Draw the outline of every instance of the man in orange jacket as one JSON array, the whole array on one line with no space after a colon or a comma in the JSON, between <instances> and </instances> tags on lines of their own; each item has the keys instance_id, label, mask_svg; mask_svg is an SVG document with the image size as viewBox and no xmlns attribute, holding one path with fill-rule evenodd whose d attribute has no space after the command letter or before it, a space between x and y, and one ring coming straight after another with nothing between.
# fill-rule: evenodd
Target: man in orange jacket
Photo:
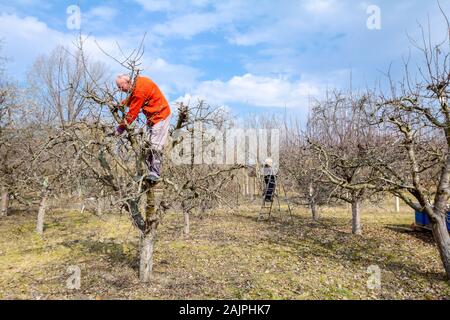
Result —
<instances>
[{"instance_id":1,"label":"man in orange jacket","mask_svg":"<svg viewBox=\"0 0 450 320\"><path fill-rule=\"evenodd\" d=\"M129 75L119 75L116 79L117 86L121 91L129 94L128 98L123 101L121 104L130 108L123 121L116 130L116 135L121 135L125 131L126 127L134 122L138 116L141 110L147 119L146 131L150 145L150 150L145 159L148 169L148 175L145 179L154 183L158 182L161 176L162 158L163 150L167 140L171 114L170 106L158 86L150 79L146 77L139 76L135 79L134 84Z\"/></svg>"}]
</instances>

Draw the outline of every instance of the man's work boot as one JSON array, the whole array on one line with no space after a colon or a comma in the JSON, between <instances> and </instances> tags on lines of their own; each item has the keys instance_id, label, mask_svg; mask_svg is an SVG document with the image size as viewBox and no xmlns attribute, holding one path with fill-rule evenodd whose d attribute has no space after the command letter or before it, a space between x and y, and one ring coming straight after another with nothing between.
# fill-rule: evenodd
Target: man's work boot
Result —
<instances>
[{"instance_id":1,"label":"man's work boot","mask_svg":"<svg viewBox=\"0 0 450 320\"><path fill-rule=\"evenodd\" d=\"M145 180L155 183L159 181L161 176L162 162L163 155L162 152L154 149L153 149L149 151L149 153L146 158L146 162L149 173Z\"/></svg>"},{"instance_id":2,"label":"man's work boot","mask_svg":"<svg viewBox=\"0 0 450 320\"><path fill-rule=\"evenodd\" d=\"M160 177L159 177L155 175L150 173L150 174L145 176L144 179L144 180L147 184L152 185L156 184L160 181Z\"/></svg>"}]
</instances>

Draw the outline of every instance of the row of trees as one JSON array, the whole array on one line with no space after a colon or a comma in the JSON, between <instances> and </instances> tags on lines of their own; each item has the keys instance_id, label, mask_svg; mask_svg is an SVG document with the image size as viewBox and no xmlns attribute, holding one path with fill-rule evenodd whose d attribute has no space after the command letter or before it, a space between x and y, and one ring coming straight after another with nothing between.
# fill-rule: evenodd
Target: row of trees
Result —
<instances>
[{"instance_id":1,"label":"row of trees","mask_svg":"<svg viewBox=\"0 0 450 320\"><path fill-rule=\"evenodd\" d=\"M82 198L108 198L115 207L127 211L141 238L141 280L149 281L152 268L153 250L161 215L170 207L183 213L185 234L189 233L190 215L196 210L203 211L222 205L233 211L230 188L236 173L243 166L195 165L195 156L182 140L190 136L193 145L198 141L205 147L215 142L205 138L206 129L222 130L233 125L226 113L200 102L194 106L179 104L176 109L171 134L172 139L166 151L164 179L156 188L162 189L163 201L155 202L155 187L143 183L145 157L150 147L138 125L127 129L125 137L119 138L112 135L116 125L122 121L125 112L119 103L124 97L116 90L104 65L89 60L84 52L83 39L79 39L74 50L58 46L49 56L39 58L31 70L27 88L20 88L2 75L0 83L0 134L1 214L7 215L10 199L29 206L39 205L37 231L42 234L48 197L57 196L69 199L75 195ZM425 36L421 47L425 63L419 66L417 75L409 74L410 66L405 64L405 79L398 83L388 78L388 86L357 92L332 91L312 106L306 129L293 122L262 121L253 125L266 128L275 126L282 131L280 167L289 185L294 185L302 204L309 206L314 220L319 219L317 207L334 202L348 202L352 209L352 233L361 235L361 204L391 194L401 199L412 208L425 212L430 218L434 237L446 272L450 279L450 239L446 227L450 181L450 112L448 104L450 77L450 39L435 46L430 45ZM142 46L128 56L111 57L134 77L139 75L143 50ZM191 161L180 165L170 161L174 149L191 155ZM202 130L196 130L195 123L203 123Z\"/></svg>"},{"instance_id":2,"label":"row of trees","mask_svg":"<svg viewBox=\"0 0 450 320\"><path fill-rule=\"evenodd\" d=\"M173 149L184 143L182 138L189 137L206 145L213 142L202 139L205 129L222 129L228 121L221 109L214 109L201 102L193 106L179 105L174 111L176 120L170 133L173 138L166 152L164 181L156 187L144 183L145 159L151 147L145 138L141 123L126 129L126 134L120 138L113 135L115 128L122 121L126 112L120 104L123 98L111 81L113 77L105 72L105 67L99 63L93 63L86 57L83 45L85 41L80 38L75 49L58 47L50 55L39 58L30 72L27 89L20 89L16 86L2 84L1 119L0 125L1 153L2 213L6 214L12 198L29 208L38 207L36 232L43 234L46 208L50 197L59 197L69 202L77 198L82 200L94 197L101 201L106 198L110 200L113 206L128 213L141 238L141 261L140 276L143 282L149 281L152 269L153 249L161 214L171 207L184 213L184 233L189 234L191 212L196 209L203 211L220 204L229 205L228 195L222 190L233 178L233 172L242 166L221 167L213 165L194 166L194 153L189 163L176 165L170 161ZM134 77L140 74L140 60L144 52L142 47L127 56L111 57ZM162 191L163 199L157 203L155 197L155 189ZM203 123L202 131L194 130L195 123ZM182 152L191 152L186 149L178 148Z\"/></svg>"},{"instance_id":3,"label":"row of trees","mask_svg":"<svg viewBox=\"0 0 450 320\"><path fill-rule=\"evenodd\" d=\"M448 32L446 41L433 46L423 31L423 42L417 46L423 54L423 63L418 65L416 74L410 74L411 66L406 62L403 81L396 82L388 75L388 86L361 92L331 92L321 101L316 102L312 108L306 130L300 131L291 126L288 130L285 147L296 151L284 160L284 167L297 182L299 189L309 201L313 217L317 218L316 206L334 199L350 203L352 208L353 234L362 234L360 219L361 203L391 194L401 199L413 209L426 213L430 219L433 235L447 275L450 279L450 238L447 228L447 214L449 210L450 180L450 111L448 102L450 93L450 41Z\"/></svg>"}]
</instances>

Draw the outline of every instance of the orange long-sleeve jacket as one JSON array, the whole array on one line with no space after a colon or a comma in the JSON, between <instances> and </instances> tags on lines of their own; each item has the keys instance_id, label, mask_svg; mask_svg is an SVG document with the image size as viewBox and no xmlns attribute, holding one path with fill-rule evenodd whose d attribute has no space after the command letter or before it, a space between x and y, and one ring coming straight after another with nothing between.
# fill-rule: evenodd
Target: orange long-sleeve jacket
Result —
<instances>
[{"instance_id":1,"label":"orange long-sleeve jacket","mask_svg":"<svg viewBox=\"0 0 450 320\"><path fill-rule=\"evenodd\" d=\"M138 76L136 80L134 88L132 92L128 98L122 101L122 105L129 107L129 110L125 117L125 120L120 125L123 129L128 124L133 123L142 109L143 112L147 119L147 124L153 125L167 118L171 113L170 106L158 86L150 79L146 77Z\"/></svg>"}]
</instances>

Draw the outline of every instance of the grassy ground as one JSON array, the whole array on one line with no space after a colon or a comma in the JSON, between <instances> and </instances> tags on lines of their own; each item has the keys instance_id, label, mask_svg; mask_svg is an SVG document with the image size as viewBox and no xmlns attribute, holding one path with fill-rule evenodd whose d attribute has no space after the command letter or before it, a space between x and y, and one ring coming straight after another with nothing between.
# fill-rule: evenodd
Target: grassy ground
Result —
<instances>
[{"instance_id":1,"label":"grassy ground","mask_svg":"<svg viewBox=\"0 0 450 320\"><path fill-rule=\"evenodd\" d=\"M191 234L188 238L182 235L182 215L173 213L166 215L159 229L159 239L156 247L153 282L149 285L141 285L138 280L138 238L127 217L122 215L105 215L100 218L88 213L68 212L52 212L48 215L45 233L42 238L34 233L35 218L33 214L19 213L0 220L0 299L247 299L449 299L450 285L445 280L442 266L430 234L423 232L413 232L408 229L413 221L413 213L405 208L400 214L366 207L363 215L363 237L350 234L351 227L350 214L345 208L323 209L321 223L312 223L307 210L295 209L293 224L279 216L270 222L256 222L257 207L242 209L238 216L220 212L203 219L192 217ZM381 271L381 289L370 290L366 284L371 274L367 272L370 265L377 265ZM69 266L78 266L81 270L81 290L68 290Z\"/></svg>"}]
</instances>

